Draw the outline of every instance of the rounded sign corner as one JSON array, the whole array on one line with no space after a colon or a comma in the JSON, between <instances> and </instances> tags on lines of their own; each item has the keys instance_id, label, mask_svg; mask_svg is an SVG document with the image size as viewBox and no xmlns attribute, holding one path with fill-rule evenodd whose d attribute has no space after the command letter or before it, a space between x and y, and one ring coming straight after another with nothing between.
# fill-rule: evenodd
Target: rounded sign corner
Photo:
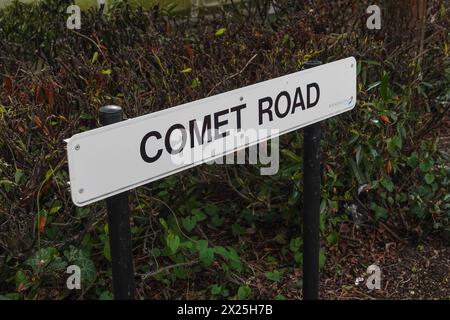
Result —
<instances>
[{"instance_id":1,"label":"rounded sign corner","mask_svg":"<svg viewBox=\"0 0 450 320\"><path fill-rule=\"evenodd\" d=\"M77 199L77 195L73 189L71 192L71 198L73 203L78 207L82 207L86 205L86 202L80 202L78 198Z\"/></svg>"}]
</instances>

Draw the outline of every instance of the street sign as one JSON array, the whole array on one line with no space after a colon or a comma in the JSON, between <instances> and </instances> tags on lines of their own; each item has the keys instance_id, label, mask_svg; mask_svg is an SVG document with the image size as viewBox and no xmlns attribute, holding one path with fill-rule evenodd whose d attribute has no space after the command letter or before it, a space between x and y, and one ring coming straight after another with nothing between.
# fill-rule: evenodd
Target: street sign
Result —
<instances>
[{"instance_id":1,"label":"street sign","mask_svg":"<svg viewBox=\"0 0 450 320\"><path fill-rule=\"evenodd\" d=\"M344 59L287 75L192 102L77 134L68 140L67 148L72 199L77 206L83 206L212 160L350 110L356 105L356 60L352 57Z\"/></svg>"}]
</instances>

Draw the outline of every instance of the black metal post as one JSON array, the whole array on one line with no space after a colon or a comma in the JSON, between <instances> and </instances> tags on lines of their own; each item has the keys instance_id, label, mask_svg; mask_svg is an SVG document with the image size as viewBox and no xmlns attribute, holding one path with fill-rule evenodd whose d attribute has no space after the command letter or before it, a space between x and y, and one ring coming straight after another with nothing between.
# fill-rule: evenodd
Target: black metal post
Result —
<instances>
[{"instance_id":1,"label":"black metal post","mask_svg":"<svg viewBox=\"0 0 450 320\"><path fill-rule=\"evenodd\" d=\"M303 300L317 300L319 289L319 253L320 249L319 238L320 208L321 169L320 141L321 137L321 127L320 122L304 127L304 146L303 169L304 179L303 184L304 190L303 194L304 204L303 239ZM322 63L319 61L308 61L303 68L307 69L315 67Z\"/></svg>"},{"instance_id":2,"label":"black metal post","mask_svg":"<svg viewBox=\"0 0 450 320\"><path fill-rule=\"evenodd\" d=\"M118 300L130 300L134 299L135 287L130 224L129 215L128 192L124 192L110 197L106 199L108 219L109 235L112 269L114 298ZM100 124L103 126L112 124L123 120L123 112L122 107L111 105L100 108Z\"/></svg>"}]
</instances>

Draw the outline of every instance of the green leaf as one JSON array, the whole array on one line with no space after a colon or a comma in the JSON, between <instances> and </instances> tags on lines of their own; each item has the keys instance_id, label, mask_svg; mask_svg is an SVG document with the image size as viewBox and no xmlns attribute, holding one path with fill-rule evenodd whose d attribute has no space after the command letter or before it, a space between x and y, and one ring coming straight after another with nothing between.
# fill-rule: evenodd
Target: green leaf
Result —
<instances>
[{"instance_id":1,"label":"green leaf","mask_svg":"<svg viewBox=\"0 0 450 320\"><path fill-rule=\"evenodd\" d=\"M64 251L64 255L67 259L70 264L76 265L80 267L81 273L81 280L85 286L92 284L95 280L97 276L97 273L94 262L90 258L88 254L84 250L78 249L74 246L70 246L68 250Z\"/></svg>"},{"instance_id":2,"label":"green leaf","mask_svg":"<svg viewBox=\"0 0 450 320\"><path fill-rule=\"evenodd\" d=\"M360 145L359 144L356 150L356 164L359 165L361 161L362 155L362 146Z\"/></svg>"},{"instance_id":3,"label":"green leaf","mask_svg":"<svg viewBox=\"0 0 450 320\"><path fill-rule=\"evenodd\" d=\"M96 62L98 58L99 55L98 52L94 52L93 56L92 57L91 62L92 64Z\"/></svg>"},{"instance_id":4,"label":"green leaf","mask_svg":"<svg viewBox=\"0 0 450 320\"><path fill-rule=\"evenodd\" d=\"M302 163L302 159L298 155L291 151L287 149L282 149L281 152L284 155L288 157L294 161L294 162L298 163Z\"/></svg>"},{"instance_id":5,"label":"green leaf","mask_svg":"<svg viewBox=\"0 0 450 320\"><path fill-rule=\"evenodd\" d=\"M238 254L234 249L230 247L227 249L221 246L217 246L215 247L214 248L214 252L222 256L229 264L231 268L241 271L243 269L242 264L240 258Z\"/></svg>"},{"instance_id":6,"label":"green leaf","mask_svg":"<svg viewBox=\"0 0 450 320\"><path fill-rule=\"evenodd\" d=\"M193 230L197 223L197 219L193 216L190 216L182 219L182 224L185 229L189 232L191 232Z\"/></svg>"},{"instance_id":7,"label":"green leaf","mask_svg":"<svg viewBox=\"0 0 450 320\"><path fill-rule=\"evenodd\" d=\"M229 252L229 265L234 269L240 271L243 269L240 257L239 256L235 249L234 249L230 247L228 248Z\"/></svg>"},{"instance_id":8,"label":"green leaf","mask_svg":"<svg viewBox=\"0 0 450 320\"><path fill-rule=\"evenodd\" d=\"M62 205L61 204L57 204L53 206L52 206L49 213L52 214L56 214L62 207Z\"/></svg>"},{"instance_id":9,"label":"green leaf","mask_svg":"<svg viewBox=\"0 0 450 320\"><path fill-rule=\"evenodd\" d=\"M293 252L298 252L300 249L301 243L302 245L302 241L298 236L297 238L291 239L289 246L290 250Z\"/></svg>"},{"instance_id":10,"label":"green leaf","mask_svg":"<svg viewBox=\"0 0 450 320\"><path fill-rule=\"evenodd\" d=\"M161 256L161 251L160 249L155 247L156 248L152 248L150 251L150 253L153 257L157 257Z\"/></svg>"},{"instance_id":11,"label":"green leaf","mask_svg":"<svg viewBox=\"0 0 450 320\"><path fill-rule=\"evenodd\" d=\"M51 169L47 170L47 171L45 175L45 180L48 180L54 173L55 172Z\"/></svg>"},{"instance_id":12,"label":"green leaf","mask_svg":"<svg viewBox=\"0 0 450 320\"><path fill-rule=\"evenodd\" d=\"M104 75L109 75L113 72L112 71L111 69L104 69L106 70L102 70L101 73Z\"/></svg>"},{"instance_id":13,"label":"green leaf","mask_svg":"<svg viewBox=\"0 0 450 320\"><path fill-rule=\"evenodd\" d=\"M217 206L213 205L207 205L204 209L207 214L211 216L217 215L219 212L219 208Z\"/></svg>"},{"instance_id":14,"label":"green leaf","mask_svg":"<svg viewBox=\"0 0 450 320\"><path fill-rule=\"evenodd\" d=\"M391 138L389 138L386 140L387 144L387 148L389 153L394 156L396 155L397 151L400 151L402 147L402 140L400 136L396 135Z\"/></svg>"},{"instance_id":15,"label":"green leaf","mask_svg":"<svg viewBox=\"0 0 450 320\"><path fill-rule=\"evenodd\" d=\"M327 242L331 245L336 245L338 241L338 233L336 231L332 231L326 238Z\"/></svg>"},{"instance_id":16,"label":"green leaf","mask_svg":"<svg viewBox=\"0 0 450 320\"><path fill-rule=\"evenodd\" d=\"M353 174L357 180L359 185L365 183L365 180L362 173L361 172L358 166L354 160L352 159L350 159L350 165L353 172Z\"/></svg>"},{"instance_id":17,"label":"green leaf","mask_svg":"<svg viewBox=\"0 0 450 320\"><path fill-rule=\"evenodd\" d=\"M215 32L215 36L221 36L226 32L226 28L221 28L219 29Z\"/></svg>"},{"instance_id":18,"label":"green leaf","mask_svg":"<svg viewBox=\"0 0 450 320\"><path fill-rule=\"evenodd\" d=\"M388 217L388 213L386 209L377 205L377 204L372 202L370 206L371 209L374 210L375 214L375 219L378 220L382 219L384 220Z\"/></svg>"},{"instance_id":19,"label":"green leaf","mask_svg":"<svg viewBox=\"0 0 450 320\"><path fill-rule=\"evenodd\" d=\"M75 210L75 215L79 218L84 218L88 216L90 212L90 208L87 206L85 207L77 207Z\"/></svg>"},{"instance_id":20,"label":"green leaf","mask_svg":"<svg viewBox=\"0 0 450 320\"><path fill-rule=\"evenodd\" d=\"M232 225L232 232L233 236L240 236L244 234L245 232L245 228L238 223L239 222L237 222Z\"/></svg>"},{"instance_id":21,"label":"green leaf","mask_svg":"<svg viewBox=\"0 0 450 320\"><path fill-rule=\"evenodd\" d=\"M188 67L186 68L182 70L181 69L181 73L188 73L192 72L192 68Z\"/></svg>"},{"instance_id":22,"label":"green leaf","mask_svg":"<svg viewBox=\"0 0 450 320\"><path fill-rule=\"evenodd\" d=\"M419 166L419 167L422 172L426 172L430 171L433 165L434 165L434 161L432 159L428 158L421 162Z\"/></svg>"},{"instance_id":23,"label":"green leaf","mask_svg":"<svg viewBox=\"0 0 450 320\"><path fill-rule=\"evenodd\" d=\"M286 300L286 297L284 295L280 294L278 294L275 298L275 300Z\"/></svg>"},{"instance_id":24,"label":"green leaf","mask_svg":"<svg viewBox=\"0 0 450 320\"><path fill-rule=\"evenodd\" d=\"M251 293L251 289L247 286L240 286L238 290L237 296L239 300L243 300L248 298L249 297Z\"/></svg>"},{"instance_id":25,"label":"green leaf","mask_svg":"<svg viewBox=\"0 0 450 320\"><path fill-rule=\"evenodd\" d=\"M100 300L113 300L113 294L109 291L104 291L100 294L99 299Z\"/></svg>"},{"instance_id":26,"label":"green leaf","mask_svg":"<svg viewBox=\"0 0 450 320\"><path fill-rule=\"evenodd\" d=\"M200 240L196 242L196 247L199 252L201 252L208 248L208 241L204 240Z\"/></svg>"},{"instance_id":27,"label":"green leaf","mask_svg":"<svg viewBox=\"0 0 450 320\"><path fill-rule=\"evenodd\" d=\"M387 73L385 72L384 71L383 76L381 82L380 90L380 94L383 100L386 101L388 100L389 86L389 78Z\"/></svg>"},{"instance_id":28,"label":"green leaf","mask_svg":"<svg viewBox=\"0 0 450 320\"><path fill-rule=\"evenodd\" d=\"M268 279L275 282L279 282L281 279L281 273L278 271L276 270L272 272L266 272L265 275Z\"/></svg>"},{"instance_id":29,"label":"green leaf","mask_svg":"<svg viewBox=\"0 0 450 320\"><path fill-rule=\"evenodd\" d=\"M207 218L205 214L199 209L195 209L191 210L191 212L194 216L197 221L202 221L206 219Z\"/></svg>"},{"instance_id":30,"label":"green leaf","mask_svg":"<svg viewBox=\"0 0 450 320\"><path fill-rule=\"evenodd\" d=\"M12 191L11 190L11 188L14 183L14 182L11 181L6 179L2 179L4 180L0 180L0 186L3 185L6 192Z\"/></svg>"},{"instance_id":31,"label":"green leaf","mask_svg":"<svg viewBox=\"0 0 450 320\"><path fill-rule=\"evenodd\" d=\"M211 223L216 227L219 227L224 223L225 219L225 217L221 217L217 214L218 215L214 215L211 219Z\"/></svg>"},{"instance_id":32,"label":"green leaf","mask_svg":"<svg viewBox=\"0 0 450 320\"><path fill-rule=\"evenodd\" d=\"M59 253L57 249L52 247L46 247L48 248L43 248L38 251L32 256L26 260L25 264L29 265L35 273L38 273L45 270L47 272L53 272L62 270L66 268L67 264L60 256L59 258Z\"/></svg>"},{"instance_id":33,"label":"green leaf","mask_svg":"<svg viewBox=\"0 0 450 320\"><path fill-rule=\"evenodd\" d=\"M219 295L222 291L222 286L215 284L211 286L211 294L215 295Z\"/></svg>"},{"instance_id":34,"label":"green leaf","mask_svg":"<svg viewBox=\"0 0 450 320\"><path fill-rule=\"evenodd\" d=\"M21 284L25 287L23 288L28 288L30 285L30 281L28 277L22 270L18 270L16 273L15 277L15 281L16 287L17 289Z\"/></svg>"},{"instance_id":35,"label":"green leaf","mask_svg":"<svg viewBox=\"0 0 450 320\"><path fill-rule=\"evenodd\" d=\"M206 266L211 266L211 265L214 260L214 253L213 249L209 248L208 248L200 255L200 259L202 263Z\"/></svg>"},{"instance_id":36,"label":"green leaf","mask_svg":"<svg viewBox=\"0 0 450 320\"><path fill-rule=\"evenodd\" d=\"M325 264L326 259L325 250L322 248L321 247L319 254L319 270L322 270Z\"/></svg>"},{"instance_id":37,"label":"green leaf","mask_svg":"<svg viewBox=\"0 0 450 320\"><path fill-rule=\"evenodd\" d=\"M381 184L382 184L384 188L390 192L392 192L394 189L394 185L391 179L390 178L386 178L381 180Z\"/></svg>"},{"instance_id":38,"label":"green leaf","mask_svg":"<svg viewBox=\"0 0 450 320\"><path fill-rule=\"evenodd\" d=\"M105 236L106 240L105 238L103 249L103 254L106 259L110 262L111 262L111 257L110 246L109 237Z\"/></svg>"},{"instance_id":39,"label":"green leaf","mask_svg":"<svg viewBox=\"0 0 450 320\"><path fill-rule=\"evenodd\" d=\"M295 252L294 255L294 259L296 263L301 265L303 262L303 253L299 252Z\"/></svg>"},{"instance_id":40,"label":"green leaf","mask_svg":"<svg viewBox=\"0 0 450 320\"><path fill-rule=\"evenodd\" d=\"M208 242L205 240L200 240L196 243L196 247L199 252L199 257L201 262L206 266L210 266L212 263L214 259L214 251L212 248L208 248Z\"/></svg>"},{"instance_id":41,"label":"green leaf","mask_svg":"<svg viewBox=\"0 0 450 320\"><path fill-rule=\"evenodd\" d=\"M407 164L412 168L417 168L419 164L418 156L416 152L413 152L407 160Z\"/></svg>"},{"instance_id":42,"label":"green leaf","mask_svg":"<svg viewBox=\"0 0 450 320\"><path fill-rule=\"evenodd\" d=\"M166 241L167 245L172 253L173 254L175 254L180 244L180 240L178 236L174 234L170 233L167 236Z\"/></svg>"},{"instance_id":43,"label":"green leaf","mask_svg":"<svg viewBox=\"0 0 450 320\"><path fill-rule=\"evenodd\" d=\"M193 79L191 85L191 89L195 89L195 88L199 87L200 83L200 81L198 77L197 77Z\"/></svg>"},{"instance_id":44,"label":"green leaf","mask_svg":"<svg viewBox=\"0 0 450 320\"><path fill-rule=\"evenodd\" d=\"M432 184L435 180L435 176L429 173L428 172L425 176L425 180L427 184Z\"/></svg>"},{"instance_id":45,"label":"green leaf","mask_svg":"<svg viewBox=\"0 0 450 320\"><path fill-rule=\"evenodd\" d=\"M15 173L15 183L17 184L21 184L19 183L23 180L24 176L23 171L21 169L17 169Z\"/></svg>"}]
</instances>

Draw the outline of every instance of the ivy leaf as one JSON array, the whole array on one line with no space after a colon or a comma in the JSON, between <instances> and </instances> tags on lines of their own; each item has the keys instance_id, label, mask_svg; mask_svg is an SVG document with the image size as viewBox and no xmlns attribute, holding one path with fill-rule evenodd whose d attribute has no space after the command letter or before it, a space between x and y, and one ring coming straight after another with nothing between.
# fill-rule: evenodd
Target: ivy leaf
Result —
<instances>
[{"instance_id":1,"label":"ivy leaf","mask_svg":"<svg viewBox=\"0 0 450 320\"><path fill-rule=\"evenodd\" d=\"M221 246L217 246L215 247L214 248L214 252L220 255L225 259L226 259L230 266L230 267L239 271L243 270L242 264L240 258L238 254L233 248L229 247L227 249Z\"/></svg>"},{"instance_id":2,"label":"ivy leaf","mask_svg":"<svg viewBox=\"0 0 450 320\"><path fill-rule=\"evenodd\" d=\"M27 258L26 264L32 268L35 273L38 273L44 270L48 272L52 272L62 270L66 268L67 264L59 255L58 249L51 247L41 249L28 259Z\"/></svg>"},{"instance_id":3,"label":"ivy leaf","mask_svg":"<svg viewBox=\"0 0 450 320\"><path fill-rule=\"evenodd\" d=\"M197 219L194 216L190 216L182 219L182 224L185 229L189 232L191 232L195 227L197 223Z\"/></svg>"},{"instance_id":4,"label":"ivy leaf","mask_svg":"<svg viewBox=\"0 0 450 320\"><path fill-rule=\"evenodd\" d=\"M207 248L201 253L199 257L201 262L206 266L211 266L211 265L214 260L214 253L213 249L209 248Z\"/></svg>"},{"instance_id":5,"label":"ivy leaf","mask_svg":"<svg viewBox=\"0 0 450 320\"><path fill-rule=\"evenodd\" d=\"M208 248L208 242L205 240L201 240L196 243L196 247L199 253L199 257L201 262L206 266L210 266L212 263L214 259L214 251L212 248Z\"/></svg>"},{"instance_id":6,"label":"ivy leaf","mask_svg":"<svg viewBox=\"0 0 450 320\"><path fill-rule=\"evenodd\" d=\"M251 289L247 286L240 286L238 290L237 296L239 300L243 300L248 298L249 297L251 293Z\"/></svg>"},{"instance_id":7,"label":"ivy leaf","mask_svg":"<svg viewBox=\"0 0 450 320\"><path fill-rule=\"evenodd\" d=\"M171 233L170 232L167 236L166 241L168 247L172 253L173 254L175 254L180 244L180 240L178 236Z\"/></svg>"},{"instance_id":8,"label":"ivy leaf","mask_svg":"<svg viewBox=\"0 0 450 320\"><path fill-rule=\"evenodd\" d=\"M424 160L424 161L420 163L419 167L422 172L426 172L430 171L434 163L434 161L432 159L428 158Z\"/></svg>"},{"instance_id":9,"label":"ivy leaf","mask_svg":"<svg viewBox=\"0 0 450 320\"><path fill-rule=\"evenodd\" d=\"M435 180L435 176L429 173L428 172L425 176L425 180L427 184L432 184Z\"/></svg>"},{"instance_id":10,"label":"ivy leaf","mask_svg":"<svg viewBox=\"0 0 450 320\"><path fill-rule=\"evenodd\" d=\"M197 221L198 223L198 221L202 221L206 219L206 215L199 209L193 209L191 212L194 216Z\"/></svg>"},{"instance_id":11,"label":"ivy leaf","mask_svg":"<svg viewBox=\"0 0 450 320\"><path fill-rule=\"evenodd\" d=\"M336 231L332 231L326 238L327 242L332 245L336 245L338 241L338 235Z\"/></svg>"},{"instance_id":12,"label":"ivy leaf","mask_svg":"<svg viewBox=\"0 0 450 320\"><path fill-rule=\"evenodd\" d=\"M301 243L302 245L302 240L299 238L293 238L295 239L291 239L289 247L292 252L298 252L300 249Z\"/></svg>"},{"instance_id":13,"label":"ivy leaf","mask_svg":"<svg viewBox=\"0 0 450 320\"><path fill-rule=\"evenodd\" d=\"M402 148L402 140L400 136L397 135L395 136L386 140L387 144L387 148L389 153L393 156L395 156L398 150L399 152Z\"/></svg>"},{"instance_id":14,"label":"ivy leaf","mask_svg":"<svg viewBox=\"0 0 450 320\"><path fill-rule=\"evenodd\" d=\"M99 297L99 300L113 300L113 295L112 293L108 291L105 291L101 293Z\"/></svg>"},{"instance_id":15,"label":"ivy leaf","mask_svg":"<svg viewBox=\"0 0 450 320\"><path fill-rule=\"evenodd\" d=\"M370 207L375 213L375 219L378 220L383 219L383 220L387 218L388 217L388 213L386 209L377 205L376 203L371 203Z\"/></svg>"},{"instance_id":16,"label":"ivy leaf","mask_svg":"<svg viewBox=\"0 0 450 320\"><path fill-rule=\"evenodd\" d=\"M222 286L215 284L213 286L212 284L211 290L211 294L216 295L220 294L222 291Z\"/></svg>"},{"instance_id":17,"label":"ivy leaf","mask_svg":"<svg viewBox=\"0 0 450 320\"><path fill-rule=\"evenodd\" d=\"M268 279L275 282L279 282L281 279L281 273L278 271L276 270L272 272L266 272L265 274Z\"/></svg>"},{"instance_id":18,"label":"ivy leaf","mask_svg":"<svg viewBox=\"0 0 450 320\"><path fill-rule=\"evenodd\" d=\"M224 223L225 217L221 217L217 214L218 215L214 215L211 219L211 223L216 227L219 227Z\"/></svg>"},{"instance_id":19,"label":"ivy leaf","mask_svg":"<svg viewBox=\"0 0 450 320\"><path fill-rule=\"evenodd\" d=\"M419 164L419 162L418 157L416 152L413 152L407 160L407 164L411 167L416 169Z\"/></svg>"},{"instance_id":20,"label":"ivy leaf","mask_svg":"<svg viewBox=\"0 0 450 320\"><path fill-rule=\"evenodd\" d=\"M81 279L84 285L89 285L93 283L97 277L97 273L94 262L90 258L86 251L77 248L73 246L69 246L69 250L64 251L64 255L67 259L70 264L76 265L80 268L81 272Z\"/></svg>"}]
</instances>

